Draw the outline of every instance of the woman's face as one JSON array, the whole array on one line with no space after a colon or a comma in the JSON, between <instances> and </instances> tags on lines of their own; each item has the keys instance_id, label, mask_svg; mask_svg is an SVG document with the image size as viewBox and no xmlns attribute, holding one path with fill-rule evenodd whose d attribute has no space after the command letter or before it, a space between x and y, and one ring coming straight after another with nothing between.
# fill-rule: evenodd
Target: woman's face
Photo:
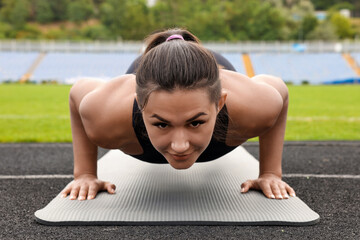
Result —
<instances>
[{"instance_id":1,"label":"woman's face","mask_svg":"<svg viewBox=\"0 0 360 240\"><path fill-rule=\"evenodd\" d=\"M155 91L151 93L143 112L143 117L149 138L155 149L163 155L172 167L176 169L186 169L192 166L209 144L212 137L218 111L214 103L210 102L207 91L201 90L176 90L172 92L162 91ZM220 102L219 109L224 105Z\"/></svg>"}]
</instances>

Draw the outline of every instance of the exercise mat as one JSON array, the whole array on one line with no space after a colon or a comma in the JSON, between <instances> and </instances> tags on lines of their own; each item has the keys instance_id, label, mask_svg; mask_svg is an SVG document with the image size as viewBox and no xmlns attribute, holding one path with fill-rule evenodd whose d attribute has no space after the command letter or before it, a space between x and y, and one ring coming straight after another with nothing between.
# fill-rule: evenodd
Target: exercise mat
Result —
<instances>
[{"instance_id":1,"label":"exercise mat","mask_svg":"<svg viewBox=\"0 0 360 240\"><path fill-rule=\"evenodd\" d=\"M35 212L36 222L47 225L312 225L319 221L319 215L311 209L297 197L282 200L268 199L260 192L254 190L244 194L240 193L241 183L249 179L257 178L259 165L258 161L241 146L231 152L218 159L208 162L196 163L190 168L186 170L175 170L168 164L154 164L141 161L125 154L118 150L111 150L98 161L98 175L100 179L110 181L116 185L116 194L112 195L105 192L100 192L94 200L79 201L60 197L60 194L44 208Z\"/></svg>"}]
</instances>

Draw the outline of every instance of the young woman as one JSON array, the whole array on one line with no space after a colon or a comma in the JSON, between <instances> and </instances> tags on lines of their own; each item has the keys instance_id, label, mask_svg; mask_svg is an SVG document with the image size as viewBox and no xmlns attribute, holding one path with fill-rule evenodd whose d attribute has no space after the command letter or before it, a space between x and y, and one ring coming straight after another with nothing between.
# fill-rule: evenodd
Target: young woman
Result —
<instances>
[{"instance_id":1,"label":"young woman","mask_svg":"<svg viewBox=\"0 0 360 240\"><path fill-rule=\"evenodd\" d=\"M97 179L97 147L120 150L140 160L157 163L168 163L176 169L187 169L196 162L211 161L229 152L249 139L259 135L260 153L260 173L258 178L242 183L240 192L244 193L251 189L261 190L269 198L284 199L295 195L294 189L280 179L282 175L281 163L288 105L288 89L281 79L266 75L259 75L251 78L236 72L226 60L220 56L212 53L199 44L199 40L187 30L172 29L151 35L147 40L147 47L141 59L133 64L130 71L136 70L136 74L126 74L105 83L94 79L85 79L77 82L70 91L70 104L74 157L74 180L62 192L63 198L70 194L70 199L93 199L99 191L115 192L114 184Z\"/></svg>"}]
</instances>

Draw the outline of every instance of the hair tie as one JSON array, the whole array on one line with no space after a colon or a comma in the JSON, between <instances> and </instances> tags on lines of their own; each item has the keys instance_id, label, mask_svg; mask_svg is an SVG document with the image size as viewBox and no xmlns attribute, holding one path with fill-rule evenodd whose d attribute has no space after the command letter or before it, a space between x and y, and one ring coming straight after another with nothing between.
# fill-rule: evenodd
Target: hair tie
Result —
<instances>
[{"instance_id":1,"label":"hair tie","mask_svg":"<svg viewBox=\"0 0 360 240\"><path fill-rule=\"evenodd\" d=\"M166 43L167 42L171 40L177 39L181 39L184 40L183 36L177 34L173 34L175 35L172 35L166 39Z\"/></svg>"}]
</instances>

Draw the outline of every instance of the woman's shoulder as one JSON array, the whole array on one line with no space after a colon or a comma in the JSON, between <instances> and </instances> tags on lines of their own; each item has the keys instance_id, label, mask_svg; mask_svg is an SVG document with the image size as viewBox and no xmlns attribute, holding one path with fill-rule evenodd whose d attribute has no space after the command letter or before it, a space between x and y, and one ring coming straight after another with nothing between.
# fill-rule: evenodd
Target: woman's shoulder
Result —
<instances>
[{"instance_id":1,"label":"woman's shoulder","mask_svg":"<svg viewBox=\"0 0 360 240\"><path fill-rule=\"evenodd\" d=\"M242 74L234 72L221 70L222 85L225 91L228 93L226 103L230 118L229 126L234 132L238 132L243 138L250 138L255 136L267 129L272 125L279 115L283 105L283 100L277 89L266 83L265 83L258 78L250 78Z\"/></svg>"},{"instance_id":2,"label":"woman's shoulder","mask_svg":"<svg viewBox=\"0 0 360 240\"><path fill-rule=\"evenodd\" d=\"M83 100L80 107L80 112L85 128L87 128L89 132L92 132L92 140L100 146L111 148L122 146L122 142L128 142L128 137L132 137L132 112L134 100L135 88L135 75L125 75L113 79L103 84L86 96Z\"/></svg>"}]
</instances>

